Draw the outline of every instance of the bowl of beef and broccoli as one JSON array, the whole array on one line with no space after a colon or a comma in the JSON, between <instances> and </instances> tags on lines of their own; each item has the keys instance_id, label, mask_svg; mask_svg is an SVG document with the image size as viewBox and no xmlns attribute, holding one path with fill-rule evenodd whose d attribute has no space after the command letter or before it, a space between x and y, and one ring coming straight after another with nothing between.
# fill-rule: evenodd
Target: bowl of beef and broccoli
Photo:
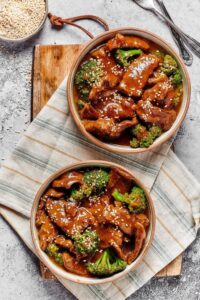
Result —
<instances>
[{"instance_id":1,"label":"bowl of beef and broccoli","mask_svg":"<svg viewBox=\"0 0 200 300\"><path fill-rule=\"evenodd\" d=\"M125 29L114 30L104 33L89 42L82 51L72 67L67 83L68 100L72 115L81 132L93 143L108 150L125 153L136 153L146 151L160 145L174 134L181 124L186 114L190 100L190 80L186 69L182 60L169 44L154 34L134 28L123 28Z\"/></svg>"},{"instance_id":2,"label":"bowl of beef and broccoli","mask_svg":"<svg viewBox=\"0 0 200 300\"><path fill-rule=\"evenodd\" d=\"M31 214L31 227L33 242L37 253L42 262L57 276L80 283L91 284L97 284L114 281L136 267L142 260L151 244L154 235L155 221L155 216L153 204L150 195L141 182L129 171L114 163L103 161L86 161L70 165L60 170L47 179L36 195Z\"/></svg>"}]
</instances>

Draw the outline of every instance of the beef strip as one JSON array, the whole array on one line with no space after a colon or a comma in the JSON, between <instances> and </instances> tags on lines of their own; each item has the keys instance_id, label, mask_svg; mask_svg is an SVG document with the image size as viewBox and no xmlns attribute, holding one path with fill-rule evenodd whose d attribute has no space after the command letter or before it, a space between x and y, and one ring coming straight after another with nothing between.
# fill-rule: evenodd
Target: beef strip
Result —
<instances>
[{"instance_id":1,"label":"beef strip","mask_svg":"<svg viewBox=\"0 0 200 300\"><path fill-rule=\"evenodd\" d=\"M66 213L69 211L66 207L66 201L64 200L53 201L49 198L46 203L46 209L49 216L52 221L53 222L59 227L69 236L71 237L78 233L80 233L84 231L88 226L97 226L97 222L93 216L87 209L83 207L77 208L76 216L72 217L71 213Z\"/></svg>"},{"instance_id":2,"label":"beef strip","mask_svg":"<svg viewBox=\"0 0 200 300\"><path fill-rule=\"evenodd\" d=\"M107 91L102 94L103 95L99 97L97 101L93 103L94 108L98 111L99 111L100 117L107 118L112 118L116 120L120 120L133 118L135 115L135 106L134 101L131 97L127 97L120 95L117 91L113 90L114 91Z\"/></svg>"},{"instance_id":3,"label":"beef strip","mask_svg":"<svg viewBox=\"0 0 200 300\"><path fill-rule=\"evenodd\" d=\"M46 197L42 196L39 203L38 207L38 211L44 209L46 204L46 201L48 197Z\"/></svg>"},{"instance_id":4,"label":"beef strip","mask_svg":"<svg viewBox=\"0 0 200 300\"><path fill-rule=\"evenodd\" d=\"M80 112L81 119L94 120L98 119L99 118L112 118L116 120L120 120L133 118L135 115L135 106L134 101L132 98L123 96L118 93L115 91L106 91L95 101L92 102L92 105L86 103L83 108Z\"/></svg>"},{"instance_id":5,"label":"beef strip","mask_svg":"<svg viewBox=\"0 0 200 300\"><path fill-rule=\"evenodd\" d=\"M98 222L100 224L106 224L110 225L111 224L121 229L121 231L129 235L133 234L132 233L132 227L133 221L132 217L128 211L124 206L117 207L112 204L110 204L110 195L105 194L100 196L97 199L95 198L94 202L88 201L85 205L87 209L94 217Z\"/></svg>"},{"instance_id":6,"label":"beef strip","mask_svg":"<svg viewBox=\"0 0 200 300\"><path fill-rule=\"evenodd\" d=\"M65 211L67 214L68 215L71 217L75 217L77 213L78 209L78 205L76 201L72 202L73 201L66 201L65 204Z\"/></svg>"},{"instance_id":7,"label":"beef strip","mask_svg":"<svg viewBox=\"0 0 200 300\"><path fill-rule=\"evenodd\" d=\"M124 74L122 79L119 85L118 89L124 93L129 96L138 97L142 96L143 89L145 86L150 76L153 72L155 68L157 68L159 63L159 59L154 55L150 54L146 55L143 55L135 59L127 69L127 70Z\"/></svg>"},{"instance_id":8,"label":"beef strip","mask_svg":"<svg viewBox=\"0 0 200 300\"><path fill-rule=\"evenodd\" d=\"M53 222L65 232L66 232L65 227L67 228L72 218L71 217L71 216L66 213L65 207L66 201L64 200L53 201L52 199L48 199L46 202L46 210L49 216L52 221Z\"/></svg>"},{"instance_id":9,"label":"beef strip","mask_svg":"<svg viewBox=\"0 0 200 300\"><path fill-rule=\"evenodd\" d=\"M73 243L70 239L66 239L64 236L60 236L60 235L56 237L54 241L56 245L60 246L59 247L68 249L70 252L75 253L75 251Z\"/></svg>"},{"instance_id":10,"label":"beef strip","mask_svg":"<svg viewBox=\"0 0 200 300\"><path fill-rule=\"evenodd\" d=\"M131 235L133 230L132 225L133 225L133 221L132 217L127 209L123 206L115 206L112 204L110 204L109 196L107 195L102 195L89 204L85 204L87 208L87 209L94 217L98 222L100 224L111 224L120 228L122 232L126 234Z\"/></svg>"},{"instance_id":11,"label":"beef strip","mask_svg":"<svg viewBox=\"0 0 200 300\"><path fill-rule=\"evenodd\" d=\"M104 194L99 196L96 198L95 196L94 201L92 201L91 197L89 202L88 200L83 202L84 207L86 207L89 212L90 210L90 212L98 222L100 224L104 223L105 219L104 218L104 210L106 206L110 204L110 198L108 195Z\"/></svg>"},{"instance_id":12,"label":"beef strip","mask_svg":"<svg viewBox=\"0 0 200 300\"><path fill-rule=\"evenodd\" d=\"M81 111L80 110L80 115L81 119L93 120L97 120L100 116L100 115L99 111L94 108L91 104L87 103L85 103L85 104Z\"/></svg>"},{"instance_id":13,"label":"beef strip","mask_svg":"<svg viewBox=\"0 0 200 300\"><path fill-rule=\"evenodd\" d=\"M97 226L96 230L100 237L100 247L104 249L109 247L113 247L117 254L120 258L125 260L129 263L135 259L138 255L143 245L144 240L146 236L145 228L149 227L149 221L147 217L143 214L135 215L131 215L127 209L123 205L117 206L112 205L108 200L109 196L103 195L91 205L88 204L88 209L95 217L98 221L99 224L107 224L108 227ZM123 241L124 237L123 233L124 233L131 237L133 234L135 237L135 241L134 248L131 252L129 251L123 251ZM110 226L111 224L115 227Z\"/></svg>"},{"instance_id":14,"label":"beef strip","mask_svg":"<svg viewBox=\"0 0 200 300\"><path fill-rule=\"evenodd\" d=\"M98 225L96 220L92 214L85 208L84 207L80 207L76 215L73 219L68 229L68 233L69 231L70 235L74 235L74 234L83 232L86 228L90 226L95 227Z\"/></svg>"},{"instance_id":15,"label":"beef strip","mask_svg":"<svg viewBox=\"0 0 200 300\"><path fill-rule=\"evenodd\" d=\"M142 214L138 214L135 216L135 220L143 225L145 229L148 228L148 227L150 223L150 222L147 216L146 215L141 213Z\"/></svg>"},{"instance_id":16,"label":"beef strip","mask_svg":"<svg viewBox=\"0 0 200 300\"><path fill-rule=\"evenodd\" d=\"M73 172L69 172L62 175L57 179L52 182L52 187L55 188L61 188L70 189L72 185L76 183L81 184L82 184L83 178L83 174L79 172L75 171L71 171Z\"/></svg>"},{"instance_id":17,"label":"beef strip","mask_svg":"<svg viewBox=\"0 0 200 300\"><path fill-rule=\"evenodd\" d=\"M117 76L111 73L103 77L98 83L98 84L93 86L90 92L89 96L89 100L92 101L97 100L100 95L106 90L112 89L116 87L119 83L122 76Z\"/></svg>"},{"instance_id":18,"label":"beef strip","mask_svg":"<svg viewBox=\"0 0 200 300\"><path fill-rule=\"evenodd\" d=\"M144 242L146 238L146 232L144 227L141 223L137 222L135 222L133 227L135 238L134 248L132 252L128 254L127 259L128 264L131 264L138 256L143 246Z\"/></svg>"},{"instance_id":19,"label":"beef strip","mask_svg":"<svg viewBox=\"0 0 200 300\"><path fill-rule=\"evenodd\" d=\"M108 89L112 89L118 85L123 75L123 68L119 65L117 65L113 57L106 51L105 47L101 47L91 53L91 56L99 60L102 67L104 71L104 74L98 83L94 85L93 86L90 92L89 96L89 100L92 101L98 99L99 95L104 91Z\"/></svg>"},{"instance_id":20,"label":"beef strip","mask_svg":"<svg viewBox=\"0 0 200 300\"><path fill-rule=\"evenodd\" d=\"M173 107L173 100L175 93L173 86L170 81L169 79L165 80L166 81L156 83L153 87L145 91L142 97L142 100L149 100L153 104L160 107L167 109L169 109Z\"/></svg>"},{"instance_id":21,"label":"beef strip","mask_svg":"<svg viewBox=\"0 0 200 300\"><path fill-rule=\"evenodd\" d=\"M115 123L113 119L106 119L100 118L97 120L83 120L82 122L84 126L87 131L102 139L103 140L109 140L111 141L116 139L120 137L123 132L128 128L129 128L138 124L138 120L135 116L132 120L125 120L119 123Z\"/></svg>"},{"instance_id":22,"label":"beef strip","mask_svg":"<svg viewBox=\"0 0 200 300\"><path fill-rule=\"evenodd\" d=\"M110 173L109 180L107 188L109 193L112 195L112 193L116 190L123 194L130 191L130 190L132 183L132 177L128 174L120 170L115 169L117 168L112 168L111 172Z\"/></svg>"},{"instance_id":23,"label":"beef strip","mask_svg":"<svg viewBox=\"0 0 200 300\"><path fill-rule=\"evenodd\" d=\"M122 247L123 239L123 235L122 231L117 228L109 226L110 227L98 227L96 230L100 238L100 246L103 250L104 249L111 247L115 250L117 254L121 259L125 259L125 255L123 254Z\"/></svg>"},{"instance_id":24,"label":"beef strip","mask_svg":"<svg viewBox=\"0 0 200 300\"><path fill-rule=\"evenodd\" d=\"M104 46L102 46L94 50L90 53L91 57L95 59L101 59L107 57L109 53L108 52L106 47Z\"/></svg>"},{"instance_id":25,"label":"beef strip","mask_svg":"<svg viewBox=\"0 0 200 300\"><path fill-rule=\"evenodd\" d=\"M125 36L121 34L117 33L115 37L107 42L106 46L109 51L111 51L120 48L135 48L144 50L148 50L150 47L148 43L144 40L140 38L132 36Z\"/></svg>"},{"instance_id":26,"label":"beef strip","mask_svg":"<svg viewBox=\"0 0 200 300\"><path fill-rule=\"evenodd\" d=\"M96 230L96 231L100 238L100 247L103 249L109 248L112 245L113 241L119 246L122 246L123 239L123 235L122 231L114 227L108 226L110 227L103 227L99 226Z\"/></svg>"},{"instance_id":27,"label":"beef strip","mask_svg":"<svg viewBox=\"0 0 200 300\"><path fill-rule=\"evenodd\" d=\"M53 188L50 188L45 192L44 197L46 198L50 197L58 199L64 196L65 194L64 192L60 191L57 190Z\"/></svg>"},{"instance_id":28,"label":"beef strip","mask_svg":"<svg viewBox=\"0 0 200 300\"><path fill-rule=\"evenodd\" d=\"M137 109L136 110L138 117L146 123L147 123L151 125L157 125L159 126L165 131L169 130L173 124L176 118L176 114L175 110L166 110L152 105L152 103L148 100L145 101L141 100L140 100L137 105Z\"/></svg>"},{"instance_id":29,"label":"beef strip","mask_svg":"<svg viewBox=\"0 0 200 300\"><path fill-rule=\"evenodd\" d=\"M62 254L63 264L64 262L64 267L67 271L83 276L87 276L87 278L90 274L84 266L84 265L78 262L77 261L74 257L69 254L69 253L66 252Z\"/></svg>"},{"instance_id":30,"label":"beef strip","mask_svg":"<svg viewBox=\"0 0 200 300\"><path fill-rule=\"evenodd\" d=\"M159 82L162 82L167 80L168 79L167 75L162 72L159 70L158 70L154 72L152 78L151 76L148 80L148 84L151 85L153 85Z\"/></svg>"},{"instance_id":31,"label":"beef strip","mask_svg":"<svg viewBox=\"0 0 200 300\"><path fill-rule=\"evenodd\" d=\"M122 207L117 207L113 205L109 205L105 207L103 212L103 216L105 220L105 223L114 225L120 228L124 233L128 235L132 235L133 231L133 222L130 214L126 208Z\"/></svg>"},{"instance_id":32,"label":"beef strip","mask_svg":"<svg viewBox=\"0 0 200 300\"><path fill-rule=\"evenodd\" d=\"M40 208L37 212L36 217L36 225L39 229L38 230L38 234L40 246L43 251L45 251L49 243L51 243L57 235L58 234L57 230L52 222L43 209L41 211Z\"/></svg>"}]
</instances>

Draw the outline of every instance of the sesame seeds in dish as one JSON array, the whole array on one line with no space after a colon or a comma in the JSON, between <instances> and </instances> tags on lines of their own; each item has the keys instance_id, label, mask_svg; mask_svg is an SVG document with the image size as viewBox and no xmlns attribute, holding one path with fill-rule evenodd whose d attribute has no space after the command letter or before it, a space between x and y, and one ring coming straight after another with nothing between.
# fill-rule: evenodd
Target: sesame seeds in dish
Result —
<instances>
[{"instance_id":1,"label":"sesame seeds in dish","mask_svg":"<svg viewBox=\"0 0 200 300\"><path fill-rule=\"evenodd\" d=\"M74 80L74 99L78 114L85 129L89 133L105 143L118 145L135 148L149 148L161 135L170 130L176 120L178 114L183 100L183 77L181 68L175 58L158 45L149 40L130 35L124 35L117 33L112 39L92 50L84 57L76 72Z\"/></svg>"},{"instance_id":2,"label":"sesame seeds in dish","mask_svg":"<svg viewBox=\"0 0 200 300\"><path fill-rule=\"evenodd\" d=\"M139 257L146 243L151 221L149 204L147 196L142 187L138 186L130 174L118 168L93 166L94 167L84 167L66 172L52 181L41 197L38 205L35 222L41 250L44 251L51 261L60 268L67 272L81 276L91 278L100 278L109 277L124 270Z\"/></svg>"}]
</instances>

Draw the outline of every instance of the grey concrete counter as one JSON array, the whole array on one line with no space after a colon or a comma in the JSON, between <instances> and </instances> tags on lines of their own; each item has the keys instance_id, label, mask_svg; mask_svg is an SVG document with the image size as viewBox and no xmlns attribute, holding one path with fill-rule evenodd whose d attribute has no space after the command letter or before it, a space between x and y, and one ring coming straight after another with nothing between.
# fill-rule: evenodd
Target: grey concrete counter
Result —
<instances>
[{"instance_id":1,"label":"grey concrete counter","mask_svg":"<svg viewBox=\"0 0 200 300\"><path fill-rule=\"evenodd\" d=\"M33 39L21 45L14 45L0 44L0 157L2 162L12 150L30 123L31 78L32 58L33 46L37 44L48 44L83 43L87 41L87 37L75 28L67 27L62 31L58 32L51 29L49 22L47 20L44 30ZM27 249L5 221L0 216L0 300L27 300L42 299L46 300L61 299L73 299L75 298L58 283L46 281L40 278L37 260ZM157 34L174 44L168 28L152 14L141 9L130 0L67 0L50 0L49 10L54 13L66 17L89 13L98 15L107 20L111 28L123 26L133 26L147 29ZM182 276L175 278L152 279L149 283L129 298L136 300L162 300L183 300L187 299L194 300L200 299L200 233L196 240L185 253L184 258ZM199 153L200 141L200 59L195 57L193 65L189 68L192 84L192 96L191 105L187 116L179 132L175 142L175 149L179 157L196 177L200 182L200 157ZM200 24L199 20L200 8L200 1L196 0L190 1L167 0L166 4L174 19L179 26L200 41ZM95 23L83 21L86 26L96 34L101 33L101 28Z\"/></svg>"}]
</instances>

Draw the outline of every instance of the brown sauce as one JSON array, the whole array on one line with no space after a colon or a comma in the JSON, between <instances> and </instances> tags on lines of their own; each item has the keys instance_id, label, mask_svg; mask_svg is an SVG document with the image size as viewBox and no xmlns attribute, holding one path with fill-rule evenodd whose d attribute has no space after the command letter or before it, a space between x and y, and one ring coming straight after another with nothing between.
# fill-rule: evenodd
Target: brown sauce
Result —
<instances>
[{"instance_id":1,"label":"brown sauce","mask_svg":"<svg viewBox=\"0 0 200 300\"><path fill-rule=\"evenodd\" d=\"M183 92L180 98L178 104L174 105L175 92L176 88L172 83L172 78L173 74L169 75L165 75L164 84L169 85L172 91L170 96L168 91L158 90L154 101L152 101L149 110L142 108L146 104L141 102L144 92L156 86L156 83L148 83L150 79L155 78L156 73L160 74L162 66L165 55L168 55L164 49L156 44L146 39L141 39L141 44L144 48L142 53L134 59L129 62L129 66L122 66L116 59L115 53L120 48L116 48L116 41L112 43L109 42L99 46L86 55L81 64L87 63L89 60L94 59L100 60L100 62L106 75L102 75L99 79L101 83L95 83L91 85L89 94L86 98L86 102L89 104L89 108L84 106L80 107L78 105L82 96L77 85L74 85L74 98L77 108L86 130L98 138L106 142L126 146L130 145L130 141L133 137L131 130L138 123L144 126L148 129L155 125L161 127L162 132L169 130L173 124L180 109L183 97ZM109 106L107 102L108 97L105 93L116 94L117 96L111 96ZM146 49L142 43L149 44L149 49ZM132 110L128 109L128 105L124 102L130 103ZM124 49L122 38L120 41L122 45L120 49ZM183 88L183 84L180 82L179 87ZM160 93L163 93L163 99L161 99ZM107 50L107 43L111 50ZM134 101L135 107L134 108L131 101ZM135 76L134 81L130 76ZM159 103L156 99L159 96ZM130 39L134 37L130 35ZM126 44L130 44L130 40ZM164 103L168 101L168 105Z\"/></svg>"},{"instance_id":2,"label":"brown sauce","mask_svg":"<svg viewBox=\"0 0 200 300\"><path fill-rule=\"evenodd\" d=\"M131 211L125 202L117 201L113 195L114 190L123 194L131 194L133 189L136 185L129 175L116 169L109 169L103 170L106 182L101 190L91 192L90 196L83 196L78 200L73 198L71 192L75 189L79 191L93 189L96 183L96 179L93 180L92 186L86 185L85 172L97 172L100 177L102 169L98 168L84 169L74 172L70 172L62 175L53 181L41 198L36 216L36 224L41 248L57 266L69 272L77 274L81 276L92 277L96 276L87 267L87 263L95 263L107 251L111 251L115 258L120 260L125 265L122 269L136 259L142 250L149 228L149 222L150 218L148 204L145 196L140 200L136 200L133 209L138 209ZM85 241L86 244L77 243L77 236L88 234L95 234L95 240L91 240L91 235ZM110 262L113 263L113 257ZM71 179L73 174L73 182ZM108 274L103 275L108 277ZM62 197L60 195L62 190Z\"/></svg>"}]
</instances>

